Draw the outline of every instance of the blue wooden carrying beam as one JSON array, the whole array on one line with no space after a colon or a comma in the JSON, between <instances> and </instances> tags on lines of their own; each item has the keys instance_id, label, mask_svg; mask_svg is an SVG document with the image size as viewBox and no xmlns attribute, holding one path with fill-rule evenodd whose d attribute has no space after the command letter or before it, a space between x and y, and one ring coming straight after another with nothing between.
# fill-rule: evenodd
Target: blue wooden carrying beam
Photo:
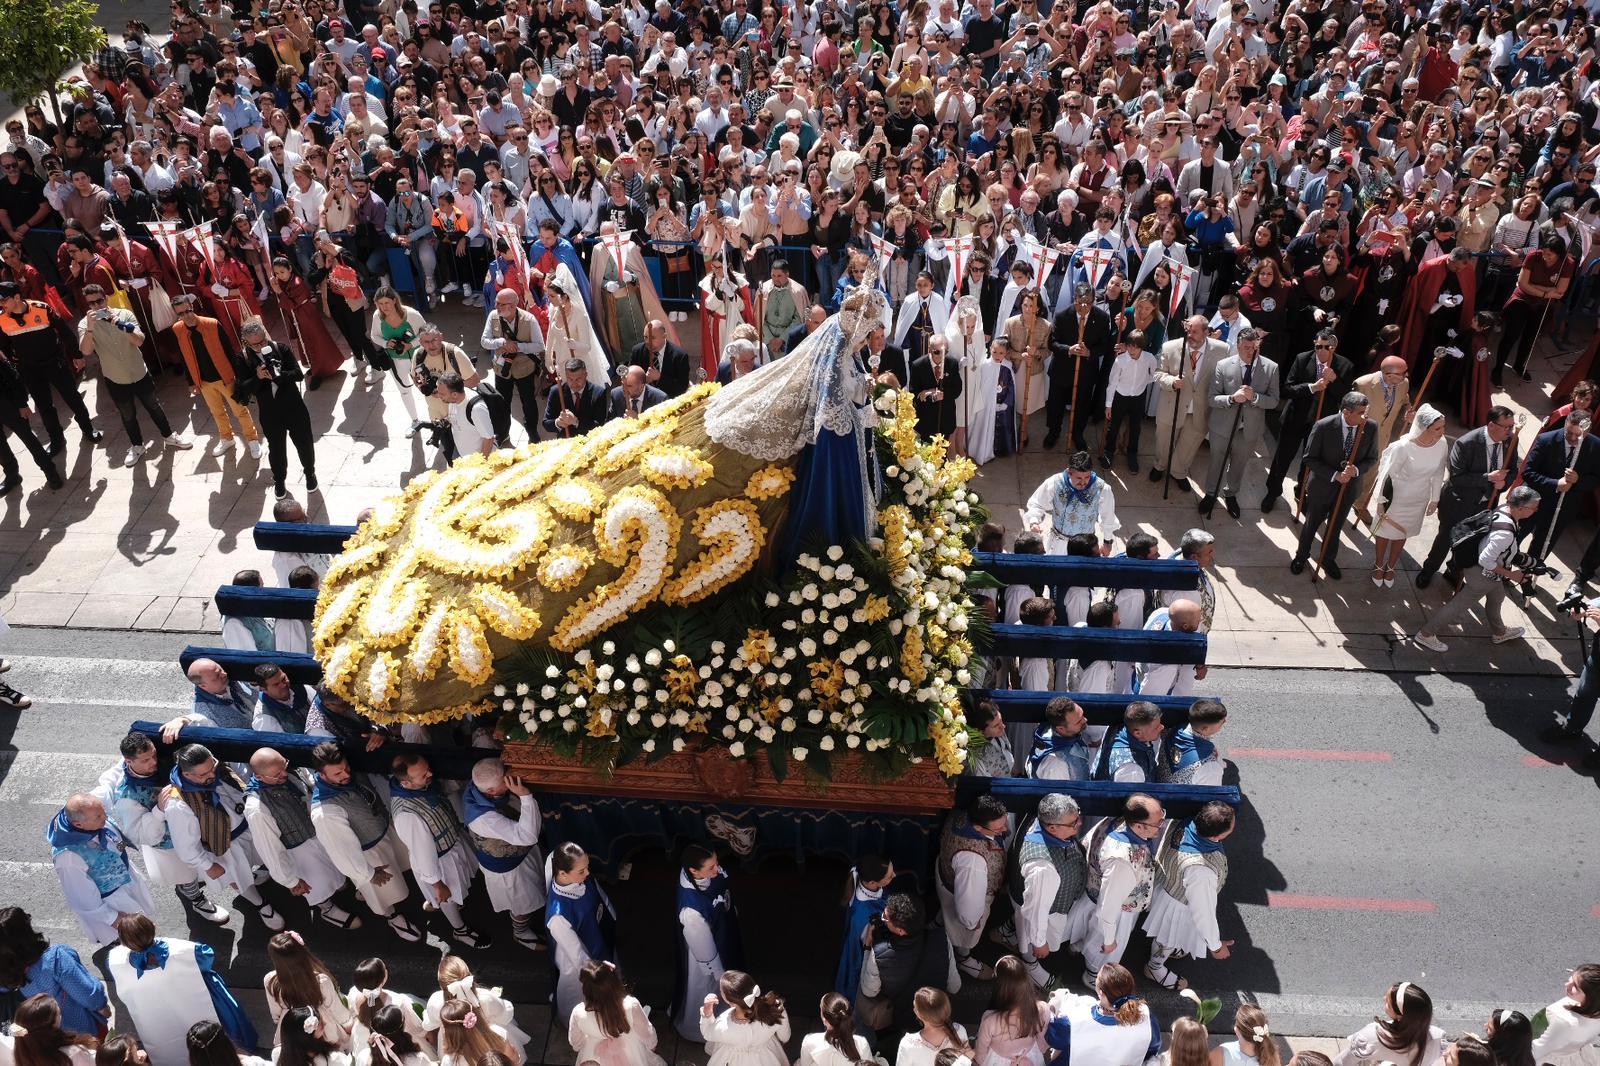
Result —
<instances>
[{"instance_id":1,"label":"blue wooden carrying beam","mask_svg":"<svg viewBox=\"0 0 1600 1066\"><path fill-rule=\"evenodd\" d=\"M215 594L214 600L220 614L224 616L311 620L314 616L318 590L231 585L222 585Z\"/></svg>"},{"instance_id":2,"label":"blue wooden carrying beam","mask_svg":"<svg viewBox=\"0 0 1600 1066\"><path fill-rule=\"evenodd\" d=\"M273 664L279 666L295 683L316 685L322 679L322 667L312 656L303 654L271 652L240 651L222 647L186 646L180 656L180 664L185 672L193 661L204 658L216 661L234 681L254 682L253 670L260 664Z\"/></svg>"},{"instance_id":3,"label":"blue wooden carrying beam","mask_svg":"<svg viewBox=\"0 0 1600 1066\"><path fill-rule=\"evenodd\" d=\"M317 525L305 523L282 523L261 521L256 524L253 531L254 544L258 549L268 551L288 551L332 555L341 552L345 543L356 531L356 526L330 525Z\"/></svg>"},{"instance_id":4,"label":"blue wooden carrying beam","mask_svg":"<svg viewBox=\"0 0 1600 1066\"><path fill-rule=\"evenodd\" d=\"M979 795L987 793L1001 800L1010 812L1032 813L1042 797L1049 794L1062 793L1072 796L1088 816L1119 815L1127 796L1137 793L1151 796L1161 802L1169 817L1191 818L1205 803L1218 800L1236 807L1242 802L1241 791L1235 786L1204 786L1104 781L1066 781L962 776L957 782L956 805L963 808Z\"/></svg>"},{"instance_id":5,"label":"blue wooden carrying beam","mask_svg":"<svg viewBox=\"0 0 1600 1066\"><path fill-rule=\"evenodd\" d=\"M975 552L973 567L1010 584L1045 584L1071 587L1131 588L1184 591L1199 589L1200 571L1195 561L1184 559L1164 559L1156 560L1078 556Z\"/></svg>"},{"instance_id":6,"label":"blue wooden carrying beam","mask_svg":"<svg viewBox=\"0 0 1600 1066\"><path fill-rule=\"evenodd\" d=\"M190 743L201 743L222 761L246 763L256 750L266 746L279 751L291 765L312 768L311 752L316 745L333 738L296 733L281 733L213 727L185 726L180 731L177 743L168 746L161 739L161 723L135 721L129 730L150 736L162 752ZM389 775L394 755L413 752L425 756L436 776L454 779L467 779L476 761L499 754L493 749L479 747L405 744L396 741L386 743L372 753L357 745L343 745L347 759L354 769Z\"/></svg>"},{"instance_id":7,"label":"blue wooden carrying beam","mask_svg":"<svg viewBox=\"0 0 1600 1066\"><path fill-rule=\"evenodd\" d=\"M994 655L1051 658L1080 658L1126 662L1199 665L1206 662L1207 639L1204 634L1101 628L996 624L991 627L992 640L989 652Z\"/></svg>"},{"instance_id":8,"label":"blue wooden carrying beam","mask_svg":"<svg viewBox=\"0 0 1600 1066\"><path fill-rule=\"evenodd\" d=\"M1071 699L1081 707L1092 725L1121 726L1127 705L1138 700L1146 700L1161 709L1164 725L1169 728L1181 728L1189 723L1189 707L1196 697L1155 696L1143 697L1137 695L1018 690L970 690L971 700L988 699L999 705L1006 722L1037 723L1042 721L1044 709L1051 699L1061 696Z\"/></svg>"}]
</instances>

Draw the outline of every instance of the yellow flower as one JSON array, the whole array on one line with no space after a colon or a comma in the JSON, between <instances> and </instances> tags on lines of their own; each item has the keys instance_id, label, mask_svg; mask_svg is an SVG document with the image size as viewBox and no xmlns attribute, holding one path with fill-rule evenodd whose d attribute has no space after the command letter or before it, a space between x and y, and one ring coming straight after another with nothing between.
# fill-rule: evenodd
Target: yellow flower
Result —
<instances>
[{"instance_id":1,"label":"yellow flower","mask_svg":"<svg viewBox=\"0 0 1600 1066\"><path fill-rule=\"evenodd\" d=\"M824 706L832 706L837 704L845 683L843 665L836 659L829 658L814 661L807 666L811 677L811 688Z\"/></svg>"},{"instance_id":2,"label":"yellow flower","mask_svg":"<svg viewBox=\"0 0 1600 1066\"><path fill-rule=\"evenodd\" d=\"M453 608L445 627L451 669L459 679L475 685L486 683L493 673L493 658L481 623L475 614L465 609Z\"/></svg>"},{"instance_id":3,"label":"yellow flower","mask_svg":"<svg viewBox=\"0 0 1600 1066\"><path fill-rule=\"evenodd\" d=\"M481 619L497 631L512 640L526 640L539 629L541 622L539 614L521 602L512 592L494 585L481 584L474 587L471 596L473 605Z\"/></svg>"},{"instance_id":4,"label":"yellow flower","mask_svg":"<svg viewBox=\"0 0 1600 1066\"><path fill-rule=\"evenodd\" d=\"M749 572L759 559L766 539L758 508L747 500L723 498L695 511L691 532L708 549L680 568L677 576L669 581L662 594L663 600L670 604L684 604L696 602L713 594Z\"/></svg>"},{"instance_id":5,"label":"yellow flower","mask_svg":"<svg viewBox=\"0 0 1600 1066\"><path fill-rule=\"evenodd\" d=\"M691 661L685 655L678 655L672 660L673 666L662 674L662 681L672 703L678 705L692 703L698 689L699 677Z\"/></svg>"},{"instance_id":6,"label":"yellow flower","mask_svg":"<svg viewBox=\"0 0 1600 1066\"><path fill-rule=\"evenodd\" d=\"M614 722L614 715L610 712L599 708L595 708L590 711L586 725L587 736L594 738L613 737L617 734Z\"/></svg>"},{"instance_id":7,"label":"yellow flower","mask_svg":"<svg viewBox=\"0 0 1600 1066\"><path fill-rule=\"evenodd\" d=\"M543 587L553 592L564 592L578 585L595 560L594 552L583 546L575 544L564 544L553 547L542 557L535 571L536 578Z\"/></svg>"},{"instance_id":8,"label":"yellow flower","mask_svg":"<svg viewBox=\"0 0 1600 1066\"><path fill-rule=\"evenodd\" d=\"M776 465L769 465L754 472L747 481L745 495L753 499L762 500L775 498L787 492L794 481L795 475L792 469Z\"/></svg>"},{"instance_id":9,"label":"yellow flower","mask_svg":"<svg viewBox=\"0 0 1600 1066\"><path fill-rule=\"evenodd\" d=\"M776 643L767 630L752 628L747 631L746 637L740 648L740 655L746 662L764 666L771 662Z\"/></svg>"},{"instance_id":10,"label":"yellow flower","mask_svg":"<svg viewBox=\"0 0 1600 1066\"><path fill-rule=\"evenodd\" d=\"M674 445L656 445L640 461L640 469L645 479L661 488L682 490L699 487L709 481L714 472L713 465L704 459L702 453L697 449Z\"/></svg>"},{"instance_id":11,"label":"yellow flower","mask_svg":"<svg viewBox=\"0 0 1600 1066\"><path fill-rule=\"evenodd\" d=\"M900 661L902 673L914 686L918 686L926 679L927 671L923 659L924 643L920 631L914 627L909 627L905 630Z\"/></svg>"},{"instance_id":12,"label":"yellow flower","mask_svg":"<svg viewBox=\"0 0 1600 1066\"><path fill-rule=\"evenodd\" d=\"M704 714L695 714L690 716L688 721L683 728L685 733L693 733L708 734L707 721L707 716Z\"/></svg>"},{"instance_id":13,"label":"yellow flower","mask_svg":"<svg viewBox=\"0 0 1600 1066\"><path fill-rule=\"evenodd\" d=\"M869 623L876 623L888 617L890 610L890 605L888 599L881 595L874 594L868 596L863 606L864 620Z\"/></svg>"},{"instance_id":14,"label":"yellow flower","mask_svg":"<svg viewBox=\"0 0 1600 1066\"><path fill-rule=\"evenodd\" d=\"M586 478L572 477L554 483L545 490L542 498L558 516L573 522L588 522L604 502L605 497L598 485Z\"/></svg>"}]
</instances>

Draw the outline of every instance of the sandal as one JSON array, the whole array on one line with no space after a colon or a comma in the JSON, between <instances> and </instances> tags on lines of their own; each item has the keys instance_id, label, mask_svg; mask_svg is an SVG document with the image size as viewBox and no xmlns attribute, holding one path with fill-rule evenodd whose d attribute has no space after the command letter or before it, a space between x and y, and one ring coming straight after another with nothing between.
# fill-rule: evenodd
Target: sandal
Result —
<instances>
[{"instance_id":1,"label":"sandal","mask_svg":"<svg viewBox=\"0 0 1600 1066\"><path fill-rule=\"evenodd\" d=\"M957 961L957 968L963 975L982 981L989 981L994 979L994 969L987 964L969 955Z\"/></svg>"},{"instance_id":2,"label":"sandal","mask_svg":"<svg viewBox=\"0 0 1600 1066\"><path fill-rule=\"evenodd\" d=\"M1384 588L1384 575L1385 571L1383 567L1374 567L1372 581L1375 587Z\"/></svg>"},{"instance_id":3,"label":"sandal","mask_svg":"<svg viewBox=\"0 0 1600 1066\"><path fill-rule=\"evenodd\" d=\"M1395 584L1395 577L1396 571L1394 567L1385 568L1384 579L1383 583L1385 588L1393 588Z\"/></svg>"},{"instance_id":4,"label":"sandal","mask_svg":"<svg viewBox=\"0 0 1600 1066\"><path fill-rule=\"evenodd\" d=\"M1163 970L1164 976L1158 976L1148 964L1144 969L1145 976L1164 989L1176 991L1183 991L1189 987L1188 982L1183 978L1170 970Z\"/></svg>"}]
</instances>

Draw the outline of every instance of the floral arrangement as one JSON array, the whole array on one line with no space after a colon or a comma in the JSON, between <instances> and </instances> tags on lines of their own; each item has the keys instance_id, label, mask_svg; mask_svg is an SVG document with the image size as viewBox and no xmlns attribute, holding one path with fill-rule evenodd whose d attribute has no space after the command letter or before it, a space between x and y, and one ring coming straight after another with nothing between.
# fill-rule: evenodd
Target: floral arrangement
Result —
<instances>
[{"instance_id":1,"label":"floral arrangement","mask_svg":"<svg viewBox=\"0 0 1600 1066\"><path fill-rule=\"evenodd\" d=\"M832 753L851 750L872 756L889 775L909 762L931 757L948 776L961 773L970 739L958 694L968 683L984 621L967 590L971 543L984 516L978 496L966 487L976 470L970 460L946 458L945 441L920 442L910 393L887 391L878 396L877 449L883 484L876 534L866 543L822 548L799 556L793 570L778 581L752 579L730 588L713 606L685 610L729 582L725 560L752 558L765 538L752 501L786 494L794 478L790 469L768 466L749 476L744 495L694 519L692 534L716 545L666 584L658 606L604 637L563 650L526 647L501 664L494 689L509 737L545 740L563 754L613 766L709 744L723 745L734 759L755 757L761 749L781 780L791 758L821 776L829 774ZM677 458L666 454L660 472Z\"/></svg>"}]
</instances>

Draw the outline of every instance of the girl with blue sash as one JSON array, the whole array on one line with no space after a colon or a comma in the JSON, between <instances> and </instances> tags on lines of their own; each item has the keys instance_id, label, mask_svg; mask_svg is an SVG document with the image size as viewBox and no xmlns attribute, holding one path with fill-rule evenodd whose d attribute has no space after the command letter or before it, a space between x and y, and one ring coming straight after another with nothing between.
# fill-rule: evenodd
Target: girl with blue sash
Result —
<instances>
[{"instance_id":1,"label":"girl with blue sash","mask_svg":"<svg viewBox=\"0 0 1600 1066\"><path fill-rule=\"evenodd\" d=\"M743 964L742 944L727 874L723 871L714 852L702 845L690 844L682 854L677 899L679 928L678 947L678 977L673 1004L673 1021L680 1035L686 1040L701 1042L700 1009L707 995L717 993L722 974Z\"/></svg>"},{"instance_id":2,"label":"girl with blue sash","mask_svg":"<svg viewBox=\"0 0 1600 1066\"><path fill-rule=\"evenodd\" d=\"M896 875L893 864L879 856L867 855L860 858L851 873L844 940L834 988L851 1003L855 1002L866 946L863 939L868 926L884 911L887 888Z\"/></svg>"},{"instance_id":3,"label":"girl with blue sash","mask_svg":"<svg viewBox=\"0 0 1600 1066\"><path fill-rule=\"evenodd\" d=\"M545 914L547 930L553 948L552 961L556 972L556 1022L564 1026L583 1001L580 977L584 964L592 959L614 961L614 917L610 903L597 883L590 875L589 857L581 846L567 841L553 850L549 862L549 881Z\"/></svg>"}]
</instances>

